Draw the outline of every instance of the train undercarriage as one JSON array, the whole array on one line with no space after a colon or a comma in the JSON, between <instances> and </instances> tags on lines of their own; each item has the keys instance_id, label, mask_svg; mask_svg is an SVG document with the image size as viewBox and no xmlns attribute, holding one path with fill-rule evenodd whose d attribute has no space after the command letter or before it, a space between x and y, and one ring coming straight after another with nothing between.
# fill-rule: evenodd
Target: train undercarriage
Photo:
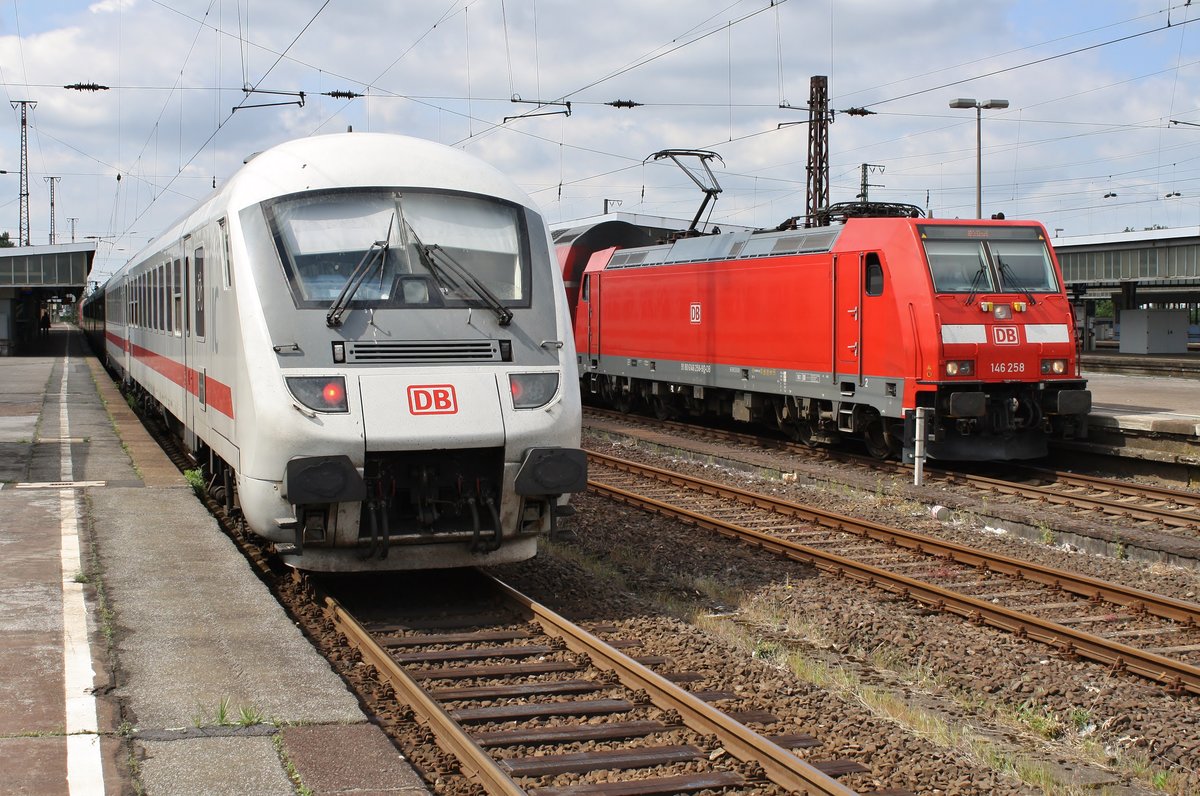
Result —
<instances>
[{"instance_id":1,"label":"train undercarriage","mask_svg":"<svg viewBox=\"0 0 1200 796\"><path fill-rule=\"evenodd\" d=\"M872 457L911 459L914 453L917 411L907 410L902 417L886 416L868 403L705 387L591 373L583 379L583 394L593 401L623 412L647 412L661 419L690 418L724 419L772 428L807 446L835 445L851 439L861 443ZM917 405L925 410L926 455L935 459L960 460L1032 459L1047 455L1049 438L1086 438L1090 397L1080 383L1064 382L1049 386L1039 383L942 385L918 394Z\"/></svg>"}]
</instances>

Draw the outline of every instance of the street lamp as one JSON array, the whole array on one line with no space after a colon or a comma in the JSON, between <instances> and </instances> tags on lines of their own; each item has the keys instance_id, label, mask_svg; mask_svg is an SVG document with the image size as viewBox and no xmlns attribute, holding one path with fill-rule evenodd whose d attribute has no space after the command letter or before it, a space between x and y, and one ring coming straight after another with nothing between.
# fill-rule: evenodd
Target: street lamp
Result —
<instances>
[{"instance_id":1,"label":"street lamp","mask_svg":"<svg viewBox=\"0 0 1200 796\"><path fill-rule=\"evenodd\" d=\"M1009 107L1009 101L1005 99L991 99L981 103L973 98L957 98L950 101L949 107L955 109L967 109L974 108L977 112L977 161L976 218L982 218L981 184L982 177L981 172L981 109L1003 109Z\"/></svg>"}]
</instances>

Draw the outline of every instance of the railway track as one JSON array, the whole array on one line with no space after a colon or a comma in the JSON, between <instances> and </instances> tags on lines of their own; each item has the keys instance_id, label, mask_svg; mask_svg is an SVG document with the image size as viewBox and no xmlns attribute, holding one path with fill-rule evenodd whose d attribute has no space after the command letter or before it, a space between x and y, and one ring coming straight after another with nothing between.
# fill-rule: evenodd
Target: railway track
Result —
<instances>
[{"instance_id":1,"label":"railway track","mask_svg":"<svg viewBox=\"0 0 1200 796\"><path fill-rule=\"evenodd\" d=\"M1089 475L1007 463L1005 477L930 467L924 469L926 479L952 485L965 486L989 493L1019 497L1041 504L1061 506L1089 516L1103 515L1152 526L1192 538L1200 538L1200 493L1134 483ZM633 424L674 431L752 447L778 450L791 454L849 463L911 477L911 466L829 449L816 450L796 443L728 430L708 428L676 421L661 421L612 411L587 408L587 414Z\"/></svg>"},{"instance_id":2,"label":"railway track","mask_svg":"<svg viewBox=\"0 0 1200 796\"><path fill-rule=\"evenodd\" d=\"M976 549L665 470L590 452L590 489L617 500L710 529L745 543L916 600L922 604L1049 644L1062 655L1082 657L1159 682L1174 692L1200 693L1200 605L1158 595Z\"/></svg>"},{"instance_id":3,"label":"railway track","mask_svg":"<svg viewBox=\"0 0 1200 796\"><path fill-rule=\"evenodd\" d=\"M337 638L325 653L337 658L348 645L377 673L360 689L377 694L376 684L385 682L396 702L411 711L468 778L489 794L549 796L661 796L702 791L810 794L814 796L913 796L907 789L854 791L836 778L869 773L869 769L852 759L800 759L793 750L818 748L822 742L805 732L775 727L779 719L765 710L723 711L720 703L738 698L730 691L685 691L683 685L704 679L698 672L674 671L671 659L652 657L635 658L621 650L640 647L639 639L600 639L619 630L600 626L589 632L490 576L478 573L491 587L475 601L448 614L445 601L433 596L439 607L408 605L407 615L363 622L335 598L322 595L313 577L281 566L246 529L240 514L206 492L198 495L281 600L315 638L323 637L322 624L330 624ZM181 471L195 464L156 423L146 426Z\"/></svg>"},{"instance_id":4,"label":"railway track","mask_svg":"<svg viewBox=\"0 0 1200 796\"><path fill-rule=\"evenodd\" d=\"M530 793L539 796L602 796L683 793L709 789L763 793L854 794L834 777L869 771L853 760L804 761L789 750L821 744L807 734L758 732L746 725L769 726L775 718L760 712L726 713L712 704L736 697L731 693L685 691L680 684L700 679L700 675L671 671L672 661L660 658L634 658L622 650L637 650L639 639L600 639L616 629L599 627L590 632L482 573L488 582L475 599L446 613L427 610L366 621L355 618L337 599L325 598L325 614L363 658L432 731L441 747L452 752L468 776L490 794ZM897 796L908 791L875 791ZM669 673L655 674L650 665Z\"/></svg>"}]
</instances>

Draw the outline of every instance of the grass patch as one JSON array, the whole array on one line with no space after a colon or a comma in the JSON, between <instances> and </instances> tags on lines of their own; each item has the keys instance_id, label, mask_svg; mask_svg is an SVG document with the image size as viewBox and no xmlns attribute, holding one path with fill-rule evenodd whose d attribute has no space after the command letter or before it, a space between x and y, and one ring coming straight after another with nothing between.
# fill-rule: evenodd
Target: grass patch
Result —
<instances>
[{"instance_id":1,"label":"grass patch","mask_svg":"<svg viewBox=\"0 0 1200 796\"><path fill-rule=\"evenodd\" d=\"M246 727L265 723L265 717L261 710L252 706L243 706L239 708L237 722L238 726Z\"/></svg>"},{"instance_id":2,"label":"grass patch","mask_svg":"<svg viewBox=\"0 0 1200 796\"><path fill-rule=\"evenodd\" d=\"M298 771L288 755L284 747L282 734L276 734L272 736L272 742L276 752L289 778L292 782L299 796L312 796L313 793L311 789L304 785Z\"/></svg>"},{"instance_id":3,"label":"grass patch","mask_svg":"<svg viewBox=\"0 0 1200 796\"><path fill-rule=\"evenodd\" d=\"M203 498L206 492L207 486L202 469L198 468L186 469L183 474L185 479L199 497Z\"/></svg>"},{"instance_id":4,"label":"grass patch","mask_svg":"<svg viewBox=\"0 0 1200 796\"><path fill-rule=\"evenodd\" d=\"M1063 734L1063 723L1045 706L1038 706L1031 701L1027 701L1017 706L1013 717L1022 725L1047 740L1055 740L1061 738Z\"/></svg>"},{"instance_id":5,"label":"grass patch","mask_svg":"<svg viewBox=\"0 0 1200 796\"><path fill-rule=\"evenodd\" d=\"M222 697L211 712L204 706L198 702L196 711L192 716L192 725L198 729L204 726L239 727L246 727L262 724L270 723L261 710L254 706L240 706L235 708L230 697Z\"/></svg>"}]
</instances>

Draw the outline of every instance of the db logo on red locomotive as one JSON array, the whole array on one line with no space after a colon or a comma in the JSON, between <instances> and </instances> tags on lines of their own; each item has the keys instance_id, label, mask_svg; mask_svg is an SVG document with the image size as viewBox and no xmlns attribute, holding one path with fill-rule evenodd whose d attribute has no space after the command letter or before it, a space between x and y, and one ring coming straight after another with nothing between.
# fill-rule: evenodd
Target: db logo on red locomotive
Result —
<instances>
[{"instance_id":1,"label":"db logo on red locomotive","mask_svg":"<svg viewBox=\"0 0 1200 796\"><path fill-rule=\"evenodd\" d=\"M993 340L996 345L1019 345L1019 332L1017 326L996 326L992 328L993 334Z\"/></svg>"},{"instance_id":2,"label":"db logo on red locomotive","mask_svg":"<svg viewBox=\"0 0 1200 796\"><path fill-rule=\"evenodd\" d=\"M408 403L411 415L454 414L458 412L458 405L454 386L449 384L441 385L412 385L407 388Z\"/></svg>"}]
</instances>

